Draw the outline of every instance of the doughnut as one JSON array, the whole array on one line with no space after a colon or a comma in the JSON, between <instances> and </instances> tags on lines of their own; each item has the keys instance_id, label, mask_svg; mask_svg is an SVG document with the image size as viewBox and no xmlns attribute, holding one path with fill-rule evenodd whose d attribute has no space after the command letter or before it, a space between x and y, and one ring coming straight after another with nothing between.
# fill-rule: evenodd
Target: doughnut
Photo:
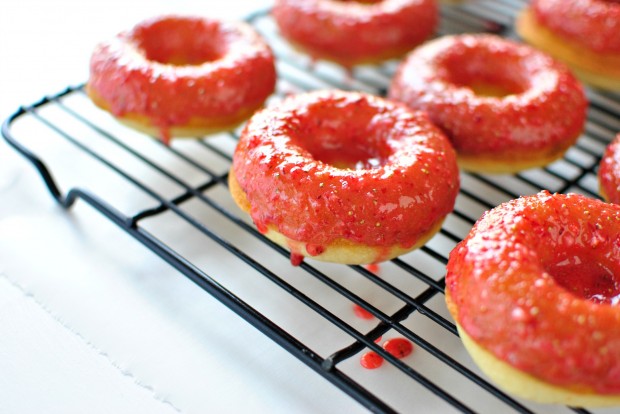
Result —
<instances>
[{"instance_id":1,"label":"doughnut","mask_svg":"<svg viewBox=\"0 0 620 414\"><path fill-rule=\"evenodd\" d=\"M274 106L260 111L252 117L243 130L233 156L233 162L229 177L229 186L233 199L242 210L249 213L259 232L291 251L291 263L298 264L307 256L322 261L352 264L367 264L385 261L421 246L439 229L446 215L452 211L459 188L459 177L454 150L444 134L430 122L425 114L369 94L333 90L318 91L291 96Z\"/></svg>"},{"instance_id":2,"label":"doughnut","mask_svg":"<svg viewBox=\"0 0 620 414\"><path fill-rule=\"evenodd\" d=\"M593 86L613 90L620 90L620 2L609 0L533 0L519 15L516 21L517 33L527 42L543 50L568 64L583 81Z\"/></svg>"},{"instance_id":3,"label":"doughnut","mask_svg":"<svg viewBox=\"0 0 620 414\"><path fill-rule=\"evenodd\" d=\"M276 78L273 55L269 47L250 26L242 23L230 23L207 18L169 15L150 19L137 24L134 28L96 46L90 60L90 74L86 87L87 94L97 106L107 111L124 123L167 142L172 137L197 137L233 128L251 116L274 90Z\"/></svg>"},{"instance_id":4,"label":"doughnut","mask_svg":"<svg viewBox=\"0 0 620 414\"><path fill-rule=\"evenodd\" d=\"M485 213L462 242L450 253L446 278L446 302L465 347L482 371L507 392L533 401L583 407L620 405L620 276L620 206L576 194L553 194L546 191L507 202Z\"/></svg>"},{"instance_id":5,"label":"doughnut","mask_svg":"<svg viewBox=\"0 0 620 414\"><path fill-rule=\"evenodd\" d=\"M620 134L618 134L614 140L608 145L600 163L598 172L599 186L599 192L604 199L612 203L620 204Z\"/></svg>"},{"instance_id":6,"label":"doughnut","mask_svg":"<svg viewBox=\"0 0 620 414\"><path fill-rule=\"evenodd\" d=\"M555 61L549 56L530 47L494 35L466 34L438 38L423 45L411 52L398 68L389 88L389 98L402 102L414 109L427 111L432 121L442 129L451 140L457 152L459 165L465 170L490 173L510 173L547 164L561 157L580 135L583 129L586 117L587 102L582 86L564 65Z\"/></svg>"},{"instance_id":7,"label":"doughnut","mask_svg":"<svg viewBox=\"0 0 620 414\"><path fill-rule=\"evenodd\" d=\"M438 7L435 0L359 0L355 1L329 0L276 0L272 10L272 14L282 36L297 49L306 53L315 59L321 59L334 62L348 68L361 64L376 63L401 56L427 39L434 33L439 20Z\"/></svg>"}]
</instances>

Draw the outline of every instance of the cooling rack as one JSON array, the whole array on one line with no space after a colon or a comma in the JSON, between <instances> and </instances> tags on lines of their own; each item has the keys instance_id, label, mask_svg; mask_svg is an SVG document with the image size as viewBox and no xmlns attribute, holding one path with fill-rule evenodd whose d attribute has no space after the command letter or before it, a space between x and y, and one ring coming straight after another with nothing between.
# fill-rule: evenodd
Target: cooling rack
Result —
<instances>
[{"instance_id":1,"label":"cooling rack","mask_svg":"<svg viewBox=\"0 0 620 414\"><path fill-rule=\"evenodd\" d=\"M546 167L511 175L461 174L462 187L453 213L448 216L441 231L423 248L382 264L378 268L317 263L309 260L294 268L288 261L288 252L265 239L229 198L226 179L239 130L199 140L175 140L170 147L123 127L92 105L79 84L20 109L2 124L2 135L10 145L34 165L52 196L67 210L78 200L84 201L206 291L326 379L373 412L506 412L537 413L590 412L579 408L541 406L510 397L485 380L465 354L443 301L444 273L449 252L462 239L483 212L507 200L546 189L555 192L576 192L597 198L596 168L606 145L620 128L620 96L587 90L591 104L585 132L562 159ZM279 36L267 9L249 16L247 20L263 34L276 52L279 78L275 101L286 95L314 89L338 88L384 95L398 62L356 68L350 73L326 62L314 62L290 48ZM486 31L515 38L512 26L515 14L526 4L522 0L467 1L442 7L439 34ZM384 350L378 341L385 337L405 337L415 345L413 356L400 360ZM387 361L378 374L360 368L359 356L371 349ZM189 233L204 240L200 248L183 242ZM251 293L267 290L269 303Z\"/></svg>"}]
</instances>

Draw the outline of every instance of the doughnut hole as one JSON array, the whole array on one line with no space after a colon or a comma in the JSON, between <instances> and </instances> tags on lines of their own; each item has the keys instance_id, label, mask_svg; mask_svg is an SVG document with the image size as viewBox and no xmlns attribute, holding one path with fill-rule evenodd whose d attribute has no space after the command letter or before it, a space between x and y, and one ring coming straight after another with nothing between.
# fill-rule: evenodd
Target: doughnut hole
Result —
<instances>
[{"instance_id":1,"label":"doughnut hole","mask_svg":"<svg viewBox=\"0 0 620 414\"><path fill-rule=\"evenodd\" d=\"M366 170L386 166L389 156L395 152L390 144L389 137L395 122L382 116L377 110L362 102L357 102L342 109L334 105L326 105L312 109L302 116L307 118L298 123L303 126L293 137L293 143L309 153L313 159L343 170Z\"/></svg>"},{"instance_id":2,"label":"doughnut hole","mask_svg":"<svg viewBox=\"0 0 620 414\"><path fill-rule=\"evenodd\" d=\"M139 50L145 55L146 59L160 63L178 66L187 66L198 65L217 60L225 54L224 44L228 43L223 40L223 35L218 29L217 22L206 22L196 19L177 17L179 18L163 19L146 23L135 29L135 41Z\"/></svg>"},{"instance_id":3,"label":"doughnut hole","mask_svg":"<svg viewBox=\"0 0 620 414\"><path fill-rule=\"evenodd\" d=\"M552 276L556 283L576 296L591 301L595 303L615 305L620 304L620 273L616 272L612 269L600 258L585 252L578 252L563 253L545 266L545 270Z\"/></svg>"},{"instance_id":4,"label":"doughnut hole","mask_svg":"<svg viewBox=\"0 0 620 414\"><path fill-rule=\"evenodd\" d=\"M452 53L444 58L443 67L447 81L457 86L471 89L477 96L502 98L511 95L523 93L530 87L529 81L522 75L525 71L519 69L524 66L523 58L506 53L499 60L497 54L503 51L491 50L482 46L460 50L458 53Z\"/></svg>"},{"instance_id":5,"label":"doughnut hole","mask_svg":"<svg viewBox=\"0 0 620 414\"><path fill-rule=\"evenodd\" d=\"M540 208L533 211L539 219L534 219L528 227L528 245L536 247L537 256L544 271L549 274L557 285L577 297L599 304L620 304L620 262L616 259L620 253L620 241L612 227L601 224L609 220L595 215L589 210L594 207L580 205L576 207L568 206L566 202L562 207L564 214L559 220L544 209Z\"/></svg>"}]
</instances>

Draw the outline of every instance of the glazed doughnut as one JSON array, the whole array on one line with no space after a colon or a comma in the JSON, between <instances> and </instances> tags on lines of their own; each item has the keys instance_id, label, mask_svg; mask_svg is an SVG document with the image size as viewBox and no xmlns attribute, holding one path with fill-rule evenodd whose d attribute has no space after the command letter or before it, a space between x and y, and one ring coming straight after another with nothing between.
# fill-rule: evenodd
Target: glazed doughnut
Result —
<instances>
[{"instance_id":1,"label":"glazed doughnut","mask_svg":"<svg viewBox=\"0 0 620 414\"><path fill-rule=\"evenodd\" d=\"M241 209L250 214L258 230L274 241L290 249L292 263L299 264L304 257L339 263L362 264L384 261L419 247L437 231L446 215L452 211L459 188L459 177L455 154L447 138L430 122L425 114L412 111L404 106L367 94L334 90L313 92L289 97L276 106L262 110L252 117L244 129L234 155L229 180L232 196Z\"/></svg>"},{"instance_id":2,"label":"glazed doughnut","mask_svg":"<svg viewBox=\"0 0 620 414\"><path fill-rule=\"evenodd\" d=\"M620 2L607 0L534 0L519 15L516 22L517 32L523 39L568 64L583 81L597 87L620 90Z\"/></svg>"},{"instance_id":3,"label":"glazed doughnut","mask_svg":"<svg viewBox=\"0 0 620 414\"><path fill-rule=\"evenodd\" d=\"M587 103L582 87L566 67L545 54L534 49L496 36L483 34L447 36L431 41L412 51L398 69L389 89L389 97L406 104L412 108L427 111L432 121L441 128L451 140L457 152L460 166L467 170L494 173L507 173L545 165L559 158L577 140L585 124Z\"/></svg>"},{"instance_id":4,"label":"glazed doughnut","mask_svg":"<svg viewBox=\"0 0 620 414\"><path fill-rule=\"evenodd\" d=\"M608 145L599 165L598 177L599 181L599 190L602 197L611 203L620 204L620 134L618 134L614 140Z\"/></svg>"},{"instance_id":5,"label":"glazed doughnut","mask_svg":"<svg viewBox=\"0 0 620 414\"><path fill-rule=\"evenodd\" d=\"M330 60L348 68L363 63L374 63L401 56L430 37L434 32L438 23L438 7L435 0L359 0L355 1L327 0L276 0L272 12L282 36L298 49L317 59Z\"/></svg>"},{"instance_id":6,"label":"glazed doughnut","mask_svg":"<svg viewBox=\"0 0 620 414\"><path fill-rule=\"evenodd\" d=\"M542 192L536 195L524 197L503 204L486 213L474 226L470 233L450 254L446 278L446 300L464 345L480 368L503 389L521 397L544 403L554 403L580 407L620 405L620 237L620 206L574 194L565 195Z\"/></svg>"},{"instance_id":7,"label":"glazed doughnut","mask_svg":"<svg viewBox=\"0 0 620 414\"><path fill-rule=\"evenodd\" d=\"M86 91L95 104L130 126L167 141L171 137L195 137L233 128L251 116L274 90L276 77L273 55L269 47L250 26L240 23L231 23L200 17L162 16L139 23L132 30L121 33L112 39L97 45L91 58L89 79L86 86Z\"/></svg>"}]
</instances>

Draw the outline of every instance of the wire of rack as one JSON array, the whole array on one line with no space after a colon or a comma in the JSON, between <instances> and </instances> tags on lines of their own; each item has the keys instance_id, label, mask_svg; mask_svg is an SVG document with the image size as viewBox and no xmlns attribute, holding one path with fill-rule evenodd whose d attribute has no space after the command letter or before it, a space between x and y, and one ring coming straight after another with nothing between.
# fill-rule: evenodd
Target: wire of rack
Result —
<instances>
[{"instance_id":1,"label":"wire of rack","mask_svg":"<svg viewBox=\"0 0 620 414\"><path fill-rule=\"evenodd\" d=\"M201 214L185 206L197 204L226 222L227 226L286 263L288 252L262 236L241 212L227 201L227 174L239 130L168 147L148 137L146 143L108 120L89 105L81 84L21 108L2 124L2 134L6 141L36 167L53 198L68 210L78 199L90 205L115 224L308 366L373 412L391 413L404 410L383 388L374 389L350 369L350 361L362 352L372 350L385 359L398 374L437 397L441 403L465 413L483 411L466 392L455 390L432 370L392 356L377 343L378 338L391 332L409 339L436 364L487 400L492 400L493 412L511 410L522 413L544 412L542 407L513 398L487 382L467 360L443 345L443 340L459 344L455 327L443 306L443 272L450 249L463 238L476 219L485 211L504 201L544 189L556 192L578 192L597 198L596 170L605 146L620 128L620 99L617 95L589 90L590 110L585 132L563 159L543 168L510 175L461 174L462 186L455 209L435 238L416 252L390 261L385 272L396 276L390 278L362 266L345 266L355 279L365 281L381 294L390 305L374 300L343 281L335 267L306 261L295 270L339 300L362 308L374 318L370 329L360 328L338 309L329 306L279 269L266 264L259 255L235 243ZM158 218L162 215L200 233L267 282L283 292L314 316L341 334L343 345L318 351L307 338L260 311L261 304L249 303L189 254L184 254L182 247L156 234ZM275 100L292 93L325 88L354 89L384 96L398 62L356 68L350 73L326 62L315 62L293 50L280 38L267 10L261 10L246 19L269 41L277 55L279 79ZM439 34L487 31L514 38L512 27L513 17L525 4L524 0L474 1L442 6ZM115 198L110 190L81 179L66 178L77 175L73 165L65 173L49 145L63 145L80 154L86 166L96 165L126 184L144 200L141 208L129 207ZM179 173L162 160L161 154L172 158L191 173ZM36 134L21 132L20 123L35 124ZM140 172L145 168L162 180L147 180ZM202 162L193 155L198 152L208 153L209 162ZM62 143L41 145L41 135ZM132 166L118 160L118 153L131 160ZM583 409L563 407L565 411L588 413ZM415 285L412 289L401 287L402 280ZM55 178L51 171L61 171L61 181ZM432 328L418 328L429 323Z\"/></svg>"}]
</instances>

